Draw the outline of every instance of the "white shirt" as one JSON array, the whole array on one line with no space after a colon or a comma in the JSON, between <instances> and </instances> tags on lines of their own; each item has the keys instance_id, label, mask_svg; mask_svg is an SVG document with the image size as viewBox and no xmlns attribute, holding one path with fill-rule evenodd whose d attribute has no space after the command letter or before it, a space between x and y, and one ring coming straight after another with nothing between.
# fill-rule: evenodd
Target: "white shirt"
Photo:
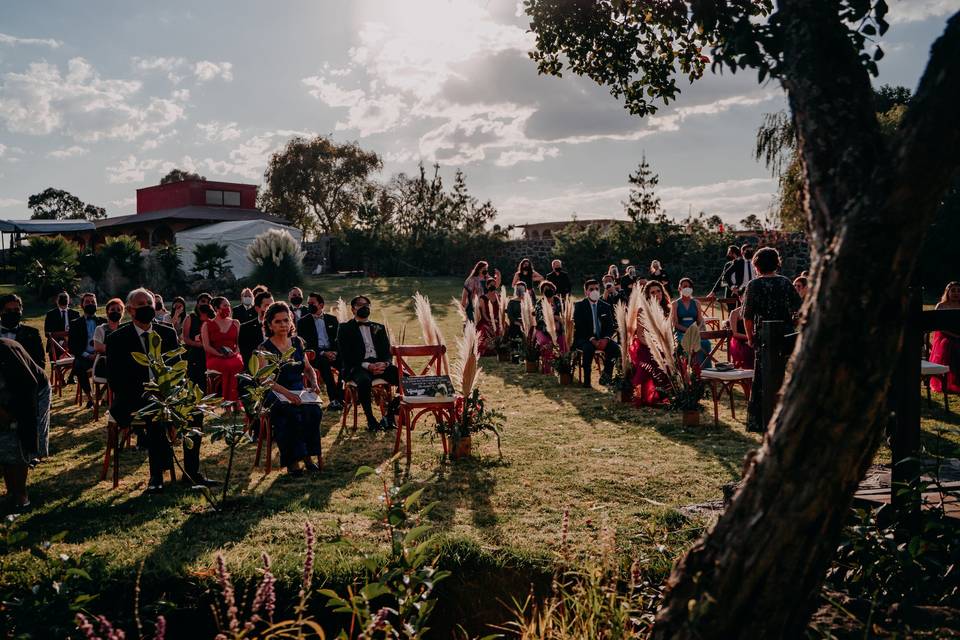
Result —
<instances>
[{"instance_id":1,"label":"white shirt","mask_svg":"<svg viewBox=\"0 0 960 640\"><path fill-rule=\"evenodd\" d=\"M0 325L0 337L6 338L12 340L16 340L17 327L11 329L5 326Z\"/></svg>"},{"instance_id":2,"label":"white shirt","mask_svg":"<svg viewBox=\"0 0 960 640\"><path fill-rule=\"evenodd\" d=\"M372 340L372 336L370 326L365 323L358 323L361 337L364 343L365 348L364 359L367 360L376 358L376 350ZM364 362L360 364L362 368L367 369L370 363L368 362Z\"/></svg>"},{"instance_id":3,"label":"white shirt","mask_svg":"<svg viewBox=\"0 0 960 640\"><path fill-rule=\"evenodd\" d=\"M149 333L153 333L151 324L148 329L142 329L138 326L134 324L134 327L137 333L137 334L142 346L144 341L143 339L143 335ZM148 372L149 380L153 381L154 377L152 369L153 368L147 367ZM144 346L145 352L146 354L146 346Z\"/></svg>"},{"instance_id":4,"label":"white shirt","mask_svg":"<svg viewBox=\"0 0 960 640\"><path fill-rule=\"evenodd\" d=\"M744 274L741 287L745 288L748 283L755 278L755 275L752 266L752 261L748 260L744 260Z\"/></svg>"},{"instance_id":5,"label":"white shirt","mask_svg":"<svg viewBox=\"0 0 960 640\"><path fill-rule=\"evenodd\" d=\"M319 348L324 350L328 349L331 345L329 336L326 330L324 319L322 314L318 317L314 315L314 320L318 338L318 344Z\"/></svg>"}]
</instances>

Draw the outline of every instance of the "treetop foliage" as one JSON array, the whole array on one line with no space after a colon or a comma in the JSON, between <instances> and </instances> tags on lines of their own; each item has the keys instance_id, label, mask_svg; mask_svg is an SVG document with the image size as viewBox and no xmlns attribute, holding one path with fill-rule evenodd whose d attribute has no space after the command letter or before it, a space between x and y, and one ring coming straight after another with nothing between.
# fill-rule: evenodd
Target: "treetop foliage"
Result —
<instances>
[{"instance_id":1,"label":"treetop foliage","mask_svg":"<svg viewBox=\"0 0 960 640\"><path fill-rule=\"evenodd\" d=\"M67 191L50 187L38 194L31 195L28 199L28 208L32 210L31 219L58 220L92 220L106 218L105 208L85 203L77 197Z\"/></svg>"}]
</instances>

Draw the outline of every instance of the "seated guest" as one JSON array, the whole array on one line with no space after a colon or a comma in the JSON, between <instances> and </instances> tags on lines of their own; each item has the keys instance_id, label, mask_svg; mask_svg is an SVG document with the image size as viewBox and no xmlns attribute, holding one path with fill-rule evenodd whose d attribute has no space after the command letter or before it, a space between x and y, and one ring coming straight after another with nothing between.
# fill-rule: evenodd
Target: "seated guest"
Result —
<instances>
[{"instance_id":1,"label":"seated guest","mask_svg":"<svg viewBox=\"0 0 960 640\"><path fill-rule=\"evenodd\" d=\"M391 404L385 417L378 423L373 414L371 405L373 380L378 377L394 387L399 384L398 370L391 362L390 343L385 326L369 320L371 311L369 298L361 295L354 298L350 303L354 318L340 325L338 337L339 352L343 363L342 372L346 379L356 383L358 398L367 420L369 431L395 429L393 415L396 404Z\"/></svg>"},{"instance_id":2,"label":"seated guest","mask_svg":"<svg viewBox=\"0 0 960 640\"><path fill-rule=\"evenodd\" d=\"M605 353L604 371L600 379L600 384L609 384L615 360L620 356L620 347L613 339L616 329L612 307L600 299L600 283L594 279L588 279L584 285L585 298L574 305L574 332L572 348L582 351L584 378L583 386L591 387L591 377L592 365L595 352L600 351Z\"/></svg>"},{"instance_id":3,"label":"seated guest","mask_svg":"<svg viewBox=\"0 0 960 640\"><path fill-rule=\"evenodd\" d=\"M665 287L665 292L669 294L667 290L669 283L669 279L667 273L663 270L659 260L652 260L649 269L648 280L654 280L659 282Z\"/></svg>"},{"instance_id":4,"label":"seated guest","mask_svg":"<svg viewBox=\"0 0 960 640\"><path fill-rule=\"evenodd\" d=\"M325 303L321 294L313 292L308 297L307 313L296 324L296 331L306 344L306 348L315 353L314 368L323 380L330 403L328 407L332 410L342 409L343 390L342 381L334 377L333 369L340 370L341 365L336 346L339 323L335 316L324 312Z\"/></svg>"},{"instance_id":5,"label":"seated guest","mask_svg":"<svg viewBox=\"0 0 960 640\"><path fill-rule=\"evenodd\" d=\"M496 278L488 277L486 281L484 294L477 298L479 305L479 312L476 316L476 329L478 338L479 352L481 356L496 355L495 339L502 331L500 325L500 303Z\"/></svg>"},{"instance_id":6,"label":"seated guest","mask_svg":"<svg viewBox=\"0 0 960 640\"><path fill-rule=\"evenodd\" d=\"M516 287L518 283L522 282L525 286L527 292L536 300L535 290L544 279L543 276L534 269L529 258L524 258L519 263L512 281L512 286Z\"/></svg>"},{"instance_id":7,"label":"seated guest","mask_svg":"<svg viewBox=\"0 0 960 640\"><path fill-rule=\"evenodd\" d=\"M93 407L90 382L90 375L96 355L93 342L96 328L107 320L97 315L97 303L96 296L92 293L84 293L81 297L81 304L84 315L70 322L68 343L70 351L74 358L73 367L73 373L77 380L78 386L87 399L86 408Z\"/></svg>"},{"instance_id":8,"label":"seated guest","mask_svg":"<svg viewBox=\"0 0 960 640\"><path fill-rule=\"evenodd\" d=\"M610 264L605 275L612 277L613 281L618 283L620 278L620 273L619 269L616 264Z\"/></svg>"},{"instance_id":9,"label":"seated guest","mask_svg":"<svg viewBox=\"0 0 960 640\"><path fill-rule=\"evenodd\" d=\"M51 355L51 361L58 359L60 355L53 347L53 341L57 342L62 348L67 349L67 339L69 335L70 322L79 317L79 313L75 310L70 308L70 295L62 291L57 297L57 306L47 312L44 321L44 333L47 339L47 350Z\"/></svg>"},{"instance_id":10,"label":"seated guest","mask_svg":"<svg viewBox=\"0 0 960 640\"><path fill-rule=\"evenodd\" d=\"M177 333L178 337L181 337L183 332L183 325L187 314L186 309L186 302L184 298L180 296L174 298L172 302L170 323Z\"/></svg>"},{"instance_id":11,"label":"seated guest","mask_svg":"<svg viewBox=\"0 0 960 640\"><path fill-rule=\"evenodd\" d=\"M264 315L263 325L267 339L259 346L259 350L280 355L293 348L291 361L282 366L275 375L272 390L266 401L270 408L270 418L273 436L279 448L281 465L286 467L291 476L298 477L303 475L304 468L299 465L303 462L307 470L316 472L321 469L312 460L312 456L321 457L321 441L320 424L322 416L321 404L315 403L303 403L299 394L307 388L319 394L317 376L305 354L306 348L304 341L299 337L293 336L294 326L288 305L282 301L270 305ZM266 364L266 360L261 359L261 364Z\"/></svg>"},{"instance_id":12,"label":"seated guest","mask_svg":"<svg viewBox=\"0 0 960 640\"><path fill-rule=\"evenodd\" d=\"M930 361L939 364L951 367L947 379L946 389L944 389L943 381L938 377L933 377L930 382L933 390L942 393L960 393L960 335L951 331L939 330L933 332L931 336L931 346ZM960 282L953 281L947 284L940 300L936 306L936 310L945 309L960 309Z\"/></svg>"},{"instance_id":13,"label":"seated guest","mask_svg":"<svg viewBox=\"0 0 960 640\"><path fill-rule=\"evenodd\" d=\"M155 320L155 322L172 325L170 313L166 310L162 296L158 293L152 292L155 299L155 309L157 314Z\"/></svg>"},{"instance_id":14,"label":"seated guest","mask_svg":"<svg viewBox=\"0 0 960 640\"><path fill-rule=\"evenodd\" d=\"M799 295L800 295L801 299L805 299L808 289L808 278L805 276L799 276L793 280L793 285Z\"/></svg>"},{"instance_id":15,"label":"seated guest","mask_svg":"<svg viewBox=\"0 0 960 640\"><path fill-rule=\"evenodd\" d=\"M747 427L749 431L762 432L766 426L762 420L762 391L761 348L759 332L762 321L779 321L783 323L784 333L792 332L796 315L803 302L789 279L777 273L781 263L779 253L773 248L765 247L756 251L752 258L753 272L759 274L747 284L743 299L742 314L748 343L755 351L754 374L751 394L748 405Z\"/></svg>"},{"instance_id":16,"label":"seated guest","mask_svg":"<svg viewBox=\"0 0 960 640\"><path fill-rule=\"evenodd\" d=\"M45 354L40 334L36 328L22 323L23 311L22 299L18 295L10 293L0 296L0 337L13 340L21 344L40 369L44 369L46 362Z\"/></svg>"},{"instance_id":17,"label":"seated guest","mask_svg":"<svg viewBox=\"0 0 960 640\"><path fill-rule=\"evenodd\" d=\"M206 386L206 357L200 334L203 324L212 319L215 314L210 304L212 297L209 293L202 293L197 296L195 310L187 316L183 322L182 333L182 341L187 351L188 371L188 378L197 385L205 390Z\"/></svg>"},{"instance_id":18,"label":"seated guest","mask_svg":"<svg viewBox=\"0 0 960 640\"><path fill-rule=\"evenodd\" d=\"M647 344L642 327L639 327L629 351L633 372L631 380L634 390L633 403L637 406L652 406L662 404L665 400L657 390L657 386L664 387L669 383L665 375L657 365ZM665 318L669 318L670 308L667 296L662 284L655 280L651 280L643 287L643 294L646 299L653 301Z\"/></svg>"},{"instance_id":19,"label":"seated guest","mask_svg":"<svg viewBox=\"0 0 960 640\"><path fill-rule=\"evenodd\" d=\"M551 282L555 286L557 294L563 299L570 295L572 288L571 280L568 273L562 267L562 262L558 259L554 259L551 264L551 271L547 274L546 279Z\"/></svg>"},{"instance_id":20,"label":"seated guest","mask_svg":"<svg viewBox=\"0 0 960 640\"><path fill-rule=\"evenodd\" d=\"M206 356L206 366L208 370L218 371L221 375L221 395L225 401L234 402L239 400L236 375L243 371L244 365L238 349L239 323L231 317L231 306L226 298L219 296L210 301L216 314L213 320L204 323L201 329L201 340Z\"/></svg>"},{"instance_id":21,"label":"seated guest","mask_svg":"<svg viewBox=\"0 0 960 640\"><path fill-rule=\"evenodd\" d=\"M612 307L614 305L620 300L620 294L618 286L614 276L607 274L602 277L601 281L603 289L602 290L602 300Z\"/></svg>"},{"instance_id":22,"label":"seated guest","mask_svg":"<svg viewBox=\"0 0 960 640\"><path fill-rule=\"evenodd\" d=\"M704 327L704 321L701 307L698 301L693 298L693 283L690 278L684 277L678 283L680 290L680 297L673 302L670 316L676 335L677 342L682 340L683 336L689 327L695 324L703 331ZM691 361L706 367L712 347L708 339L700 339L700 350L692 355Z\"/></svg>"},{"instance_id":23,"label":"seated guest","mask_svg":"<svg viewBox=\"0 0 960 640\"><path fill-rule=\"evenodd\" d=\"M265 338L263 319L267 310L275 301L270 291L261 291L255 294L254 307L257 315L251 320L241 325L238 340L238 348L246 370L254 351L258 348Z\"/></svg>"},{"instance_id":24,"label":"seated guest","mask_svg":"<svg viewBox=\"0 0 960 640\"><path fill-rule=\"evenodd\" d=\"M540 284L541 299L537 301L535 308L536 325L535 338L540 348L542 368L542 373L550 373L552 369L552 362L555 348L565 349L566 345L561 314L561 305L560 298L556 293L556 289L553 283L545 280ZM544 317L548 313L552 313L553 323L557 335L552 335L548 332Z\"/></svg>"},{"instance_id":25,"label":"seated guest","mask_svg":"<svg viewBox=\"0 0 960 640\"><path fill-rule=\"evenodd\" d=\"M521 283L514 287L514 295L507 303L506 313L509 324L507 330L507 334L511 339L522 338L523 334L521 315L521 301L526 295L526 286Z\"/></svg>"},{"instance_id":26,"label":"seated guest","mask_svg":"<svg viewBox=\"0 0 960 640\"><path fill-rule=\"evenodd\" d=\"M731 362L739 369L753 369L755 357L754 350L749 344L744 322L742 305L739 305L731 311L728 319L729 327L732 333L729 345L729 357Z\"/></svg>"},{"instance_id":27,"label":"seated guest","mask_svg":"<svg viewBox=\"0 0 960 640\"><path fill-rule=\"evenodd\" d=\"M27 491L27 480L29 468L32 462L48 455L50 388L45 373L21 344L3 337L0 341L0 462L7 494L4 514L20 514L31 507Z\"/></svg>"},{"instance_id":28,"label":"seated guest","mask_svg":"<svg viewBox=\"0 0 960 640\"><path fill-rule=\"evenodd\" d=\"M241 290L240 299L240 303L232 308L232 315L241 325L257 316L256 310L253 308L254 300L254 292L249 288L245 288Z\"/></svg>"},{"instance_id":29,"label":"seated guest","mask_svg":"<svg viewBox=\"0 0 960 640\"><path fill-rule=\"evenodd\" d=\"M469 320L476 321L475 312L473 308L473 299L484 296L487 283L489 277L489 267L486 261L482 260L477 262L464 282L460 302L461 306ZM495 281L497 289L500 285L500 271L495 269L492 277Z\"/></svg>"},{"instance_id":30,"label":"seated guest","mask_svg":"<svg viewBox=\"0 0 960 640\"><path fill-rule=\"evenodd\" d=\"M122 300L118 298L113 298L107 302L105 307L106 313L106 322L98 325L94 333L93 341L93 345L96 356L93 368L93 376L99 378L106 378L106 338L116 330L120 325L123 315L124 305Z\"/></svg>"},{"instance_id":31,"label":"seated guest","mask_svg":"<svg viewBox=\"0 0 960 640\"><path fill-rule=\"evenodd\" d=\"M153 296L146 290L141 288L130 292L127 297L127 311L133 321L120 326L106 338L106 356L110 364L107 369L108 381L113 396L109 414L122 427L131 425L135 413L150 402L144 398L144 385L153 377L149 368L137 363L132 354L136 352L147 353L150 340L155 336L160 339L160 352L165 353L176 350L179 345L176 334L171 327L153 322L155 311ZM144 430L147 442L150 476L147 488L148 494L163 491L163 473L173 466L173 452L166 425L154 424L152 418L146 418ZM195 484L212 485L217 484L205 478L200 470L200 434L194 433L184 437L183 452L183 463L187 478ZM174 356L173 361L179 360L181 356Z\"/></svg>"},{"instance_id":32,"label":"seated guest","mask_svg":"<svg viewBox=\"0 0 960 640\"><path fill-rule=\"evenodd\" d=\"M299 321L307 312L306 308L303 304L304 301L302 289L298 287L294 287L288 292L289 307L294 318L294 322Z\"/></svg>"}]
</instances>

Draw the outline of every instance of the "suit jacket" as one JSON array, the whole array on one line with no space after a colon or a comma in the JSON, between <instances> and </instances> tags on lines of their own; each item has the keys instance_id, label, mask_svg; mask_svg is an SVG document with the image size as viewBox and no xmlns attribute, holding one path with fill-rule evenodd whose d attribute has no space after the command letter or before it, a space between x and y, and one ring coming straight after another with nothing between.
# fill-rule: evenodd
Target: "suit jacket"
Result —
<instances>
[{"instance_id":1,"label":"suit jacket","mask_svg":"<svg viewBox=\"0 0 960 640\"><path fill-rule=\"evenodd\" d=\"M262 344L265 339L261 322L257 315L253 319L245 323L241 324L238 336L238 349L242 358L245 372L249 361L255 350Z\"/></svg>"},{"instance_id":2,"label":"suit jacket","mask_svg":"<svg viewBox=\"0 0 960 640\"><path fill-rule=\"evenodd\" d=\"M16 328L14 340L22 346L37 365L44 370L46 363L46 356L39 330L31 326L21 323Z\"/></svg>"},{"instance_id":3,"label":"suit jacket","mask_svg":"<svg viewBox=\"0 0 960 640\"><path fill-rule=\"evenodd\" d=\"M30 356L22 345L15 341L0 338L0 374L4 382L4 400L11 398L18 401L6 403L4 410L10 413L12 418L17 424L16 433L24 452L31 457L42 449L40 439L40 419L37 402L38 394L42 386L47 384L45 373Z\"/></svg>"},{"instance_id":4,"label":"suit jacket","mask_svg":"<svg viewBox=\"0 0 960 640\"><path fill-rule=\"evenodd\" d=\"M49 310L45 316L44 323L44 333L48 335L55 332L67 331L70 329L63 326L61 311L58 307L54 307L53 309ZM79 312L68 307L67 311L68 319L68 324L80 316Z\"/></svg>"},{"instance_id":5,"label":"suit jacket","mask_svg":"<svg viewBox=\"0 0 960 640\"><path fill-rule=\"evenodd\" d=\"M546 280L554 284L557 294L565 297L571 293L572 287L570 276L565 270L561 269L558 273L551 270L545 277Z\"/></svg>"},{"instance_id":6,"label":"suit jacket","mask_svg":"<svg viewBox=\"0 0 960 640\"><path fill-rule=\"evenodd\" d=\"M80 316L70 322L68 341L68 347L71 353L75 358L79 358L86 349L89 343L93 339L93 335L87 335L86 316ZM95 327L104 323L107 321L104 317L94 316Z\"/></svg>"},{"instance_id":7,"label":"suit jacket","mask_svg":"<svg viewBox=\"0 0 960 640\"><path fill-rule=\"evenodd\" d=\"M597 309L598 323L600 327L599 333L594 332L593 316L589 299L582 299L574 305L574 345L595 338L612 338L616 331L616 326L611 305L601 300L596 303Z\"/></svg>"},{"instance_id":8,"label":"suit jacket","mask_svg":"<svg viewBox=\"0 0 960 640\"><path fill-rule=\"evenodd\" d=\"M314 315L307 314L296 323L297 334L306 342L306 348L312 350L318 354L322 351L319 347L317 330ZM335 316L325 313L322 317L326 330L330 345L326 350L337 351L337 337L339 329L339 322Z\"/></svg>"},{"instance_id":9,"label":"suit jacket","mask_svg":"<svg viewBox=\"0 0 960 640\"><path fill-rule=\"evenodd\" d=\"M232 308L232 317L237 320L241 325L253 319L259 318L256 310L252 305L249 309L240 304Z\"/></svg>"},{"instance_id":10,"label":"suit jacket","mask_svg":"<svg viewBox=\"0 0 960 640\"><path fill-rule=\"evenodd\" d=\"M742 290L747 283L744 280L744 273L745 261L742 257L731 262L724 275L723 280L727 284L728 290L732 287L736 287ZM754 278L758 274L754 270Z\"/></svg>"},{"instance_id":11,"label":"suit jacket","mask_svg":"<svg viewBox=\"0 0 960 640\"><path fill-rule=\"evenodd\" d=\"M359 325L354 318L340 325L338 335L338 349L344 372L348 376L353 376L361 367L361 363L368 360L364 359L365 347L360 331ZM372 361L383 362L391 362L390 342L384 325L372 321L365 324L370 327L371 335L377 356Z\"/></svg>"},{"instance_id":12,"label":"suit jacket","mask_svg":"<svg viewBox=\"0 0 960 640\"><path fill-rule=\"evenodd\" d=\"M136 362L131 354L135 352L145 353L144 347L135 325L131 322L120 326L106 338L106 356L108 360L107 375L108 383L113 395L110 411L112 417L121 425L129 424L133 413L148 403L143 397L145 383L149 382L149 373L147 368ZM179 345L179 340L174 329L162 324L153 324L152 329L161 339L161 354L176 349ZM173 361L181 360L178 355Z\"/></svg>"}]
</instances>

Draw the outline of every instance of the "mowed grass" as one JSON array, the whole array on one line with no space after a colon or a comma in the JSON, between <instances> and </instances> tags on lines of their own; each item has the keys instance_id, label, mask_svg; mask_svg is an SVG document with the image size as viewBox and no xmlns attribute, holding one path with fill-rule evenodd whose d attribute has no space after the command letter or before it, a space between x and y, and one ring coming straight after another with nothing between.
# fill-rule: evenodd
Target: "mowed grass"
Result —
<instances>
[{"instance_id":1,"label":"mowed grass","mask_svg":"<svg viewBox=\"0 0 960 640\"><path fill-rule=\"evenodd\" d=\"M613 529L624 557L641 557L661 573L706 523L677 516L677 507L721 498L723 485L740 479L743 456L760 442L759 436L744 432L745 405L738 394L737 419L731 417L728 403L721 403L720 426L713 426L712 403L705 401L701 427L682 428L679 414L622 405L601 388L560 387L554 377L525 373L522 366L484 358L482 390L490 406L507 414L500 458L493 440L474 441L475 459L451 464L442 462L440 441L429 436L432 424L421 420L414 435L412 462L385 465L388 480L409 481L426 488L426 499L440 502L431 517L441 535L509 561L551 562L559 550L563 514L569 512L569 553L575 556L595 550L603 528ZM124 450L119 489L98 480L105 446L105 417L95 422L91 410L74 406L72 386L55 403L50 446L52 455L30 474L30 494L36 508L18 520L33 542L66 530L66 538L55 547L69 553L90 552L102 562L108 576L130 581L142 561L146 575L166 577L209 576L217 553L223 553L235 574L253 576L262 552L270 553L280 578L297 576L303 556L303 527L308 520L318 529L317 568L321 576L344 576L358 571L363 554L384 554L387 537L376 516L382 487L377 476L354 479L359 465L383 465L392 455L394 434L341 433L338 413L325 413L323 420L324 471L295 481L276 470L268 476L253 466L255 444L239 449L229 507L222 513L211 512L201 495L179 485L158 496L143 495L147 476L146 454ZM452 352L461 321L449 302L460 290L459 279L355 279L311 278L304 289L322 292L330 309L337 298L365 294L373 300L373 320L386 318L395 332L405 331L407 343L419 343L420 329L413 315L411 296L418 290L429 297ZM222 480L226 466L225 447L204 441L202 455L206 474ZM927 429L946 421L956 427L956 414L944 415L941 407L927 416ZM25 570L32 561L25 552L13 560ZM18 581L14 571L0 579Z\"/></svg>"}]
</instances>

